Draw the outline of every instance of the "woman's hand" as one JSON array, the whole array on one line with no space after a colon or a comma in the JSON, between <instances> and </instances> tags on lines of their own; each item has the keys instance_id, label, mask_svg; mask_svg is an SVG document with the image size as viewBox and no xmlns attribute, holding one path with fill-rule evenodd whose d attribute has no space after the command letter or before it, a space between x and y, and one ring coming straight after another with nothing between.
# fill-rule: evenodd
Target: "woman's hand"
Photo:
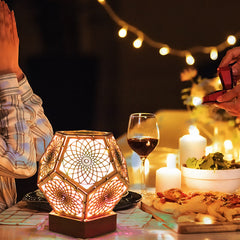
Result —
<instances>
[{"instance_id":1,"label":"woman's hand","mask_svg":"<svg viewBox=\"0 0 240 240\"><path fill-rule=\"evenodd\" d=\"M234 116L240 117L240 85L237 85L237 86L230 90L228 90L228 92L221 96L217 98L217 102L219 103L214 104L218 107L224 109L229 113Z\"/></svg>"},{"instance_id":2,"label":"woman's hand","mask_svg":"<svg viewBox=\"0 0 240 240\"><path fill-rule=\"evenodd\" d=\"M227 51L226 55L223 58L219 66L220 67L224 67L229 65L230 64L232 65L232 69L233 77L235 80L239 80L240 78L240 47L236 47Z\"/></svg>"},{"instance_id":3,"label":"woman's hand","mask_svg":"<svg viewBox=\"0 0 240 240\"><path fill-rule=\"evenodd\" d=\"M19 51L19 40L18 36L16 23L14 13L13 11L10 11L7 5L4 1L0 1L0 74L15 73L16 73L18 80L21 80L23 76L23 73L18 63Z\"/></svg>"}]
</instances>

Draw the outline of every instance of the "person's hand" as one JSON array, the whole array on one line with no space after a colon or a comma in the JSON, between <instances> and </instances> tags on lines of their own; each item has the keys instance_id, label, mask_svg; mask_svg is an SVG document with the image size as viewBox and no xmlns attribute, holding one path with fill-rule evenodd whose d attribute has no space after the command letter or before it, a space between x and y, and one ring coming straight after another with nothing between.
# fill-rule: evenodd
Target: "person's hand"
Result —
<instances>
[{"instance_id":1,"label":"person's hand","mask_svg":"<svg viewBox=\"0 0 240 240\"><path fill-rule=\"evenodd\" d=\"M237 85L237 86L230 90L228 90L228 92L223 95L218 97L217 100L218 103L214 104L218 107L224 109L230 114L234 116L240 117L240 85Z\"/></svg>"},{"instance_id":2,"label":"person's hand","mask_svg":"<svg viewBox=\"0 0 240 240\"><path fill-rule=\"evenodd\" d=\"M226 55L223 58L219 66L220 67L224 67L229 65L230 63L232 66L232 71L233 77L235 80L239 80L240 78L240 47L236 47L227 51Z\"/></svg>"},{"instance_id":3,"label":"person's hand","mask_svg":"<svg viewBox=\"0 0 240 240\"><path fill-rule=\"evenodd\" d=\"M18 79L19 81L23 77L23 73L18 63L19 49L19 41L16 24L14 13L13 11L10 11L7 5L4 1L0 1L0 74L15 73L16 73Z\"/></svg>"}]
</instances>

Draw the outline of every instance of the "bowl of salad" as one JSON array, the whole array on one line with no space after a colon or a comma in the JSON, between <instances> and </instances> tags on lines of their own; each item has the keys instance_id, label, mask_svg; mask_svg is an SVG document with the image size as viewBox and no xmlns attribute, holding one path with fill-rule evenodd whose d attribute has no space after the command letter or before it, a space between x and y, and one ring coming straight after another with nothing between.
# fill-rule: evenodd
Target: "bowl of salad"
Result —
<instances>
[{"instance_id":1,"label":"bowl of salad","mask_svg":"<svg viewBox=\"0 0 240 240\"><path fill-rule=\"evenodd\" d=\"M240 188L240 164L234 160L229 161L224 159L224 155L221 152L211 153L199 159L193 158L188 158L185 164L181 167L182 173L182 186L189 190L206 191L211 191L229 193L237 192Z\"/></svg>"}]
</instances>

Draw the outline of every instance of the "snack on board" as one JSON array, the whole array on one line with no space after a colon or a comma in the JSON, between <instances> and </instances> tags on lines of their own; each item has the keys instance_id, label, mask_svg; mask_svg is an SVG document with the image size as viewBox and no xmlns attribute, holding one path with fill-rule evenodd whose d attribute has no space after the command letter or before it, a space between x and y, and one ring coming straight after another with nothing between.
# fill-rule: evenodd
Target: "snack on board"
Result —
<instances>
[{"instance_id":1,"label":"snack on board","mask_svg":"<svg viewBox=\"0 0 240 240\"><path fill-rule=\"evenodd\" d=\"M206 192L184 193L179 189L173 188L175 189L170 189L162 193L160 192L156 195L152 202L152 206L156 209L163 212L167 213L171 213L177 220L177 222L189 221L193 221L194 218L196 222L199 221L199 217L204 215L209 216L215 221L223 222L228 221L233 221L234 216L240 214L240 194L225 194L217 192Z\"/></svg>"}]
</instances>

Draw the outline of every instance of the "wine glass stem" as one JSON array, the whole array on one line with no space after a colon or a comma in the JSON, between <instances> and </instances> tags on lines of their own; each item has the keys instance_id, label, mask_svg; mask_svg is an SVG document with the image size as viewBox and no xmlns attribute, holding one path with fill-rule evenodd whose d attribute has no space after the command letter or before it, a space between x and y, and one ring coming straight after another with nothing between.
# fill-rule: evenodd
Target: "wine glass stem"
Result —
<instances>
[{"instance_id":1,"label":"wine glass stem","mask_svg":"<svg viewBox=\"0 0 240 240\"><path fill-rule=\"evenodd\" d=\"M141 190L142 192L146 191L146 184L145 180L146 182L145 175L145 163L146 157L140 157L141 161L140 171L141 181Z\"/></svg>"}]
</instances>

